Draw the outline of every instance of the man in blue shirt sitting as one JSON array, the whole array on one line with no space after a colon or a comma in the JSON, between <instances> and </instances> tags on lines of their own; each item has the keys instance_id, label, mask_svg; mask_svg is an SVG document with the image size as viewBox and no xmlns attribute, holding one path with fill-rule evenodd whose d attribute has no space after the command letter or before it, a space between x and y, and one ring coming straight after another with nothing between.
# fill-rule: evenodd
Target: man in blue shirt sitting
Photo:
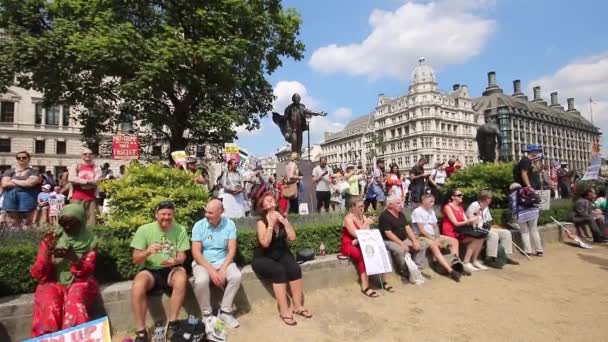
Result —
<instances>
[{"instance_id":1,"label":"man in blue shirt sitting","mask_svg":"<svg viewBox=\"0 0 608 342\"><path fill-rule=\"evenodd\" d=\"M221 201L217 199L212 199L205 208L205 219L200 220L194 225L192 233L192 254L194 259L193 266L194 283L193 287L204 319L212 316L212 308L210 304L210 283L225 291L217 318L222 321L230 328L235 328L239 326L239 321L232 315L232 304L241 282L241 273L233 261L237 251L236 226L232 220L222 216L224 209Z\"/></svg>"}]
</instances>

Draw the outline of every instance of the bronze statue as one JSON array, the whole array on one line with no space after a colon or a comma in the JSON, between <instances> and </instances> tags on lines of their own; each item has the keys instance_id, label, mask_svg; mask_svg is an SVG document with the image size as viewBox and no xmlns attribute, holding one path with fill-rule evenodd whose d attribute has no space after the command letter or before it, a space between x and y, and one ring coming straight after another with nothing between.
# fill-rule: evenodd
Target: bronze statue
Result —
<instances>
[{"instance_id":1,"label":"bronze statue","mask_svg":"<svg viewBox=\"0 0 608 342\"><path fill-rule=\"evenodd\" d=\"M302 153L303 132L309 129L306 119L307 117L316 116L325 116L328 114L324 112L316 112L308 110L305 105L300 103L301 99L300 95L296 93L292 97L293 103L286 108L283 116L273 111L272 115L273 121L278 125L285 140L291 144L291 151L299 154Z\"/></svg>"},{"instance_id":2,"label":"bronze statue","mask_svg":"<svg viewBox=\"0 0 608 342\"><path fill-rule=\"evenodd\" d=\"M476 136L480 158L481 162L495 162L497 157L496 152L497 144L500 148L502 145L501 134L499 129L497 125L492 122L488 122L478 128Z\"/></svg>"}]
</instances>

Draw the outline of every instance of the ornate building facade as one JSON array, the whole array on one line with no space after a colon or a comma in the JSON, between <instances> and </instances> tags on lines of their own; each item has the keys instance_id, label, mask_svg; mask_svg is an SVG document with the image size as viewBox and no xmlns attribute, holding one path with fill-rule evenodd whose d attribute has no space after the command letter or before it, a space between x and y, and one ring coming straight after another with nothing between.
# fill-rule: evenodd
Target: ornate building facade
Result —
<instances>
[{"instance_id":1,"label":"ornate building facade","mask_svg":"<svg viewBox=\"0 0 608 342\"><path fill-rule=\"evenodd\" d=\"M513 95L506 95L496 82L496 72L488 72L488 85L481 97L475 100L474 107L478 114L488 120L496 122L501 130L502 145L500 149L500 155L502 160L520 160L525 154L524 150L527 144L537 144L542 146L546 161L552 165L556 163L566 162L572 168L584 173L589 165L591 157L591 147L594 140L599 139L600 134L599 129L585 119L575 107L573 98L568 98L566 109L558 102L558 92L552 92L549 104L541 96L541 89L538 85L533 88L533 99L531 100L522 92L520 79L513 81Z\"/></svg>"},{"instance_id":2,"label":"ornate building facade","mask_svg":"<svg viewBox=\"0 0 608 342\"><path fill-rule=\"evenodd\" d=\"M323 155L327 157L329 165L333 167L342 167L350 164L355 165L364 164L370 157L368 148L366 143L370 137L373 130L374 120L373 114L369 114L353 120L348 123L343 130L333 133L325 132L324 141L321 145Z\"/></svg>"}]
</instances>

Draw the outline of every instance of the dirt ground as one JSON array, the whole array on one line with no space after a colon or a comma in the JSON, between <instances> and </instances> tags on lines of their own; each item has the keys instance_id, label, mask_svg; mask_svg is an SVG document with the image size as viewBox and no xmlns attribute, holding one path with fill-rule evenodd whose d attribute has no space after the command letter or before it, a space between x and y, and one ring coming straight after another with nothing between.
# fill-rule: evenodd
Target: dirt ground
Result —
<instances>
[{"instance_id":1,"label":"dirt ground","mask_svg":"<svg viewBox=\"0 0 608 342\"><path fill-rule=\"evenodd\" d=\"M529 261L521 256L521 266L507 266L503 269L477 272L457 283L431 272L433 279L422 286L404 285L395 277L390 278L396 293L382 292L380 298L368 298L362 295L357 284L315 291L307 294L307 306L316 315L311 320L300 318L296 327L288 327L280 321L273 301L269 300L255 305L252 311L240 317L241 327L230 332L228 340L232 342L245 341L532 341L562 341L591 342L608 341L608 332L605 325L608 320L608 246L596 246L591 250L583 250L563 244L551 244L546 250L545 257Z\"/></svg>"}]
</instances>

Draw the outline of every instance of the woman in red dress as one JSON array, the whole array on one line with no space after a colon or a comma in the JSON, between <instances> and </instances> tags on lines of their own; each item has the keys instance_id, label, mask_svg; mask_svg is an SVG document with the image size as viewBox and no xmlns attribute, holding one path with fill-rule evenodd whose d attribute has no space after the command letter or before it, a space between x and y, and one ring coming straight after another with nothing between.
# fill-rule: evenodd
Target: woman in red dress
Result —
<instances>
[{"instance_id":1,"label":"woman in red dress","mask_svg":"<svg viewBox=\"0 0 608 342\"><path fill-rule=\"evenodd\" d=\"M31 269L31 276L39 281L35 292L31 336L35 337L65 329L90 321L88 311L99 294L98 284L93 276L96 258L96 238L85 226L85 212L83 206L72 204L64 207L60 214L57 227L54 233L47 236L41 241L35 262Z\"/></svg>"},{"instance_id":2,"label":"woman in red dress","mask_svg":"<svg viewBox=\"0 0 608 342\"><path fill-rule=\"evenodd\" d=\"M356 231L360 229L370 229L370 224L373 223L372 219L366 218L364 214L364 201L358 198L352 200L350 210L345 217L343 223L341 247L341 254L348 257L355 263L360 276L360 280L361 292L365 295L373 298L378 297L378 293L369 287L369 280L366 271L362 253L360 246L356 237ZM381 279L383 283L384 281L383 275Z\"/></svg>"},{"instance_id":3,"label":"woman in red dress","mask_svg":"<svg viewBox=\"0 0 608 342\"><path fill-rule=\"evenodd\" d=\"M467 245L465 255L463 259L464 268L466 272L480 271L480 269L474 266L481 251L485 238L476 235L471 226L478 221L479 217L467 219L462 205L463 199L463 194L460 190L456 189L450 192L449 201L442 209L443 216L442 227L442 234L446 236L458 239L461 245ZM474 261L473 265L470 260Z\"/></svg>"},{"instance_id":4,"label":"woman in red dress","mask_svg":"<svg viewBox=\"0 0 608 342\"><path fill-rule=\"evenodd\" d=\"M278 184L278 197L279 211L281 215L286 216L288 211L289 205L289 200L285 198L282 196L284 187L286 182L286 178L284 176L281 181Z\"/></svg>"}]
</instances>

